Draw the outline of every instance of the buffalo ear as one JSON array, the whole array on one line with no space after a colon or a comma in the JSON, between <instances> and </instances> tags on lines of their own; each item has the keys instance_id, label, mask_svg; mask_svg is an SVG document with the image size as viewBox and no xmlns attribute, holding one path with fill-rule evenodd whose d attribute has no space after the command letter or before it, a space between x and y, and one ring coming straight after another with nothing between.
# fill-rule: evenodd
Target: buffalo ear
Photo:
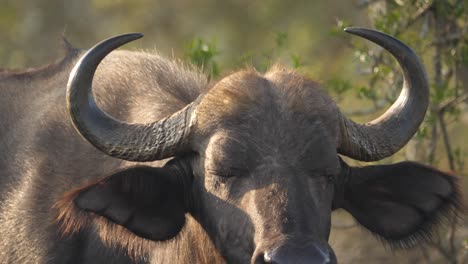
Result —
<instances>
[{"instance_id":1,"label":"buffalo ear","mask_svg":"<svg viewBox=\"0 0 468 264\"><path fill-rule=\"evenodd\" d=\"M442 221L447 218L460 207L460 195L456 177L426 166L412 162L403 162L391 165L381 165L358 168L347 167L348 179L344 186L341 203L341 207L351 213L359 223L391 244L398 247L413 246L419 239L429 239L434 228Z\"/></svg>"},{"instance_id":2,"label":"buffalo ear","mask_svg":"<svg viewBox=\"0 0 468 264\"><path fill-rule=\"evenodd\" d=\"M117 172L100 181L72 191L65 195L65 198L57 204L61 212L59 217L65 226L65 232L74 231L94 222L99 226L108 228L104 233L117 232L118 228L108 227L114 224L121 226L140 237L155 241L161 241L170 239L177 235L185 223L184 187L182 183L177 182L178 175L172 175L171 170L164 168L155 168L143 166L138 166Z\"/></svg>"}]
</instances>

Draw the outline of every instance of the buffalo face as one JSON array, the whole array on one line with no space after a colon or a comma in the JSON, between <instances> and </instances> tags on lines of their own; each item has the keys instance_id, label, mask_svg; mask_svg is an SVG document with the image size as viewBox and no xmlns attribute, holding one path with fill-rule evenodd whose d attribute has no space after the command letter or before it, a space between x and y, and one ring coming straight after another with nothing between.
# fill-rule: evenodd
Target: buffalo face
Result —
<instances>
[{"instance_id":1,"label":"buffalo face","mask_svg":"<svg viewBox=\"0 0 468 264\"><path fill-rule=\"evenodd\" d=\"M197 109L197 127L204 127L198 133L202 135L195 147L195 154L192 163L196 187L194 196L201 200L195 212L202 212L198 217L200 222L205 222L209 233L219 241L218 247L227 258L239 262L277 261L276 257L297 263L301 259L333 260L333 252L327 243L330 227L330 218L334 189L334 178L340 173L340 164L335 147L337 135L336 118L327 118L335 109L333 102L319 92L317 85L287 71L278 68L264 76L252 71L238 73L221 80L204 98Z\"/></svg>"}]
</instances>

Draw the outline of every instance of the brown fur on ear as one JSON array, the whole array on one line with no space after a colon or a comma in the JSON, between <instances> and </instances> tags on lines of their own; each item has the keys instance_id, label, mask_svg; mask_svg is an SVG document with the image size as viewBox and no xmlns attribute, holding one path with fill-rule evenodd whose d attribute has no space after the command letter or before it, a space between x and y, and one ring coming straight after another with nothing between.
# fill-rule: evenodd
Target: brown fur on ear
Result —
<instances>
[{"instance_id":1,"label":"brown fur on ear","mask_svg":"<svg viewBox=\"0 0 468 264\"><path fill-rule=\"evenodd\" d=\"M64 194L63 198L56 203L55 207L59 212L57 219L62 236L71 236L81 231L85 231L88 229L95 229L98 235L106 247L113 248L117 248L132 259L136 261L142 260L149 261L151 256L158 251L158 259L175 263L183 263L189 260L198 260L200 264L220 263L224 263L223 259L214 246L202 227L191 216L186 216L187 221L186 225L177 236L170 240L162 242L157 242L139 237L129 231L123 227L112 222L103 217L88 211L81 210L75 205L74 200L80 192L94 184L88 185L75 189ZM174 256L174 252L179 252L178 256Z\"/></svg>"},{"instance_id":2,"label":"brown fur on ear","mask_svg":"<svg viewBox=\"0 0 468 264\"><path fill-rule=\"evenodd\" d=\"M133 258L147 258L151 255L155 245L163 246L167 242L157 243L161 241L174 240L183 228L186 221L184 202L184 187L173 170L166 168L156 168L145 166L135 166L118 171L98 181L93 182L65 193L61 199L54 206L58 212L57 221L62 235L73 235L81 231L88 232L96 232L106 247L121 249Z\"/></svg>"},{"instance_id":3,"label":"brown fur on ear","mask_svg":"<svg viewBox=\"0 0 468 264\"><path fill-rule=\"evenodd\" d=\"M98 183L93 183L70 191L64 194L63 198L56 203L54 207L59 211L57 218L57 222L60 227L60 233L64 236L73 235L81 231L95 227L104 245L111 248L118 248L124 251L127 255L133 259L144 259L149 258L152 249L156 246L157 242L153 241L137 236L125 228L110 221L103 217L91 212L82 210L76 206L74 200L78 197L79 193L93 185Z\"/></svg>"},{"instance_id":4,"label":"brown fur on ear","mask_svg":"<svg viewBox=\"0 0 468 264\"><path fill-rule=\"evenodd\" d=\"M78 196L80 192L81 192L93 184L89 184L82 187L77 188L73 190L66 192L60 200L55 203L54 208L58 210L58 215L56 221L59 225L60 229L60 233L65 236L68 235L72 235L83 229L87 227L91 224L93 216L98 217L90 212L85 212L81 210L75 205L74 201Z\"/></svg>"}]
</instances>

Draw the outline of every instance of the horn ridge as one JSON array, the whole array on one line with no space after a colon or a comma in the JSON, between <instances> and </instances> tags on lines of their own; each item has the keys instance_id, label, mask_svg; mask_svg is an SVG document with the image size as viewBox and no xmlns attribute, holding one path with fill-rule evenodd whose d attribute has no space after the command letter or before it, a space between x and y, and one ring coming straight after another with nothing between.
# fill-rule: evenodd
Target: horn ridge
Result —
<instances>
[{"instance_id":1,"label":"horn ridge","mask_svg":"<svg viewBox=\"0 0 468 264\"><path fill-rule=\"evenodd\" d=\"M83 55L71 72L67 86L67 107L73 124L75 128L83 138L105 154L118 158L131 161L150 161L163 159L173 156L177 153L188 151L189 147L188 138L193 121L192 114L196 105L192 103L170 116L156 122L147 124L131 124L118 120L104 112L97 106L92 93L92 81L96 70L99 64L110 52L127 43L143 37L138 33L131 33L110 38L99 43Z\"/></svg>"}]
</instances>

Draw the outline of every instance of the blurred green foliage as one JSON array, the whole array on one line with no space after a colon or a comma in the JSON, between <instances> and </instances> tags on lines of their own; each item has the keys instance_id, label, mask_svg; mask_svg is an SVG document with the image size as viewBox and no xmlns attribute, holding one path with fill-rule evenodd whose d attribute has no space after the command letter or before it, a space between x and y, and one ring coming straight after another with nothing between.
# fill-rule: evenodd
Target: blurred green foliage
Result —
<instances>
[{"instance_id":1,"label":"blurred green foliage","mask_svg":"<svg viewBox=\"0 0 468 264\"><path fill-rule=\"evenodd\" d=\"M199 67L208 75L210 79L218 76L220 72L218 64L214 59L214 58L218 53L215 40L211 40L209 43L200 38L196 38L190 42L186 49L186 56L192 64Z\"/></svg>"},{"instance_id":2,"label":"blurred green foliage","mask_svg":"<svg viewBox=\"0 0 468 264\"><path fill-rule=\"evenodd\" d=\"M312 76L322 81L342 71L341 62L346 60L347 53L352 51L344 49L342 40L329 36L328 30L338 16L364 23L367 19L348 10L355 4L336 0L327 2L303 0L288 2L278 0L254 1L243 0L227 1L205 0L196 1L182 0L171 1L153 0L119 1L96 0L2 0L0 8L0 29L2 33L2 41L0 45L0 67L15 68L38 66L59 57L60 37L63 33L75 47L86 48L107 37L127 32L137 31L145 34L145 38L126 47L131 48L157 49L160 53L182 58L186 53L186 44L196 39L209 40L216 39L217 52L216 59L218 68L223 72L234 70L247 64L264 69L277 61L286 61L294 67L306 65ZM333 67L323 67L323 61L332 62Z\"/></svg>"}]
</instances>

